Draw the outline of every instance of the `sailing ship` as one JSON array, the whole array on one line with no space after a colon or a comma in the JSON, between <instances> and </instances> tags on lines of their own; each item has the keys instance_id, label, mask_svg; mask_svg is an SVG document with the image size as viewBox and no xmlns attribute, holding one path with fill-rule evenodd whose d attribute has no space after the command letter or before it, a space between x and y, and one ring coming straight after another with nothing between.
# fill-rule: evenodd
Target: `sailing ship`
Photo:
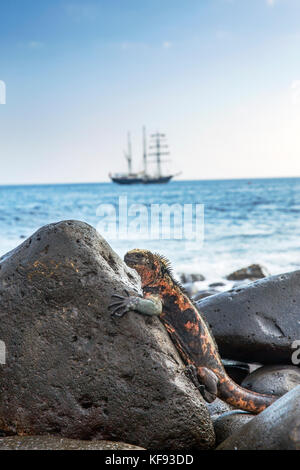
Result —
<instances>
[{"instance_id":1,"label":"sailing ship","mask_svg":"<svg viewBox=\"0 0 300 470\"><path fill-rule=\"evenodd\" d=\"M143 131L143 171L136 173L132 171L132 150L130 133L128 133L128 148L126 153L125 151L125 156L128 166L128 172L126 173L109 174L110 179L114 182L120 184L156 184L169 182L176 174L171 174L163 175L161 166L166 160L161 158L162 156L169 155L168 146L166 143L166 135L158 132L150 136L151 141L149 147L151 151L149 154L147 151L147 145L146 130L144 126ZM148 157L153 157L156 164L156 173L151 175L148 171L148 165L152 160Z\"/></svg>"}]
</instances>

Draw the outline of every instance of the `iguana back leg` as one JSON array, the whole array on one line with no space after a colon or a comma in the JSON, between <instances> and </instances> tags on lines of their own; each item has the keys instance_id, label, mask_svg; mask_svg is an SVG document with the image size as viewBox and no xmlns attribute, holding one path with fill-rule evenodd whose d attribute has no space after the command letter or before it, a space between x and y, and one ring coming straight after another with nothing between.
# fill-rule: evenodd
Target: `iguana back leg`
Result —
<instances>
[{"instance_id":1,"label":"iguana back leg","mask_svg":"<svg viewBox=\"0 0 300 470\"><path fill-rule=\"evenodd\" d=\"M197 374L199 382L204 384L205 388L205 395L203 395L206 401L210 403L214 401L217 397L218 393L218 388L219 380L216 374L211 370L205 367L198 367L197 370Z\"/></svg>"},{"instance_id":2,"label":"iguana back leg","mask_svg":"<svg viewBox=\"0 0 300 470\"><path fill-rule=\"evenodd\" d=\"M187 375L194 384L201 394L205 400L209 403L213 402L216 399L218 390L218 383L219 381L216 375L212 371L207 368L203 367L197 367L191 364L186 367L185 371Z\"/></svg>"}]
</instances>

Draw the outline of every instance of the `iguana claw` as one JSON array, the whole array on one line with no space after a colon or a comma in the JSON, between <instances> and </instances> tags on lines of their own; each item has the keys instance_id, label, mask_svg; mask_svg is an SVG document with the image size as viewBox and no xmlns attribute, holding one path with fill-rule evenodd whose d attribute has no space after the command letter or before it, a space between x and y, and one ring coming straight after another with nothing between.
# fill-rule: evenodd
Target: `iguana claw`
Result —
<instances>
[{"instance_id":1,"label":"iguana claw","mask_svg":"<svg viewBox=\"0 0 300 470\"><path fill-rule=\"evenodd\" d=\"M124 316L128 311L133 310L136 304L137 299L138 298L134 296L130 296L129 292L125 289L124 290L126 296L122 296L118 294L113 294L111 297L117 300L116 301L111 303L108 307L108 309L114 308L113 309L111 313L112 316L120 317L120 318Z\"/></svg>"}]
</instances>

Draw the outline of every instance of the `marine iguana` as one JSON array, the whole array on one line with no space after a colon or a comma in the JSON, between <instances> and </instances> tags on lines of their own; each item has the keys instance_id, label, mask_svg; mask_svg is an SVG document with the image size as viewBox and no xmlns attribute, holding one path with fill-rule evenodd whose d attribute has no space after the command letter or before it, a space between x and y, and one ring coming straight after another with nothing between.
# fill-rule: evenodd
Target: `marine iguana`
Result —
<instances>
[{"instance_id":1,"label":"marine iguana","mask_svg":"<svg viewBox=\"0 0 300 470\"><path fill-rule=\"evenodd\" d=\"M158 316L164 325L187 367L188 374L207 402L211 402L217 397L235 407L254 413L259 413L274 402L279 397L271 395L256 393L243 388L234 382L226 373L214 339L209 327L195 305L178 282L174 280L168 260L164 257L146 250L135 249L126 254L124 260L128 266L135 269L141 277L143 292L143 297L131 296L126 290L126 296L115 294L111 297L115 299L108 307L113 309L112 315L119 317L132 310L144 315Z\"/></svg>"}]
</instances>

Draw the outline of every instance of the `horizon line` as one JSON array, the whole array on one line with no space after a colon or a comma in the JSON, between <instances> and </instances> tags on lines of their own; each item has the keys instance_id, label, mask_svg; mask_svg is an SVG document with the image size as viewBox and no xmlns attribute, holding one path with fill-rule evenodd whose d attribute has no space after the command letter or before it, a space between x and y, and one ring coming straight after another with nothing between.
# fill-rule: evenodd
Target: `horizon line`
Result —
<instances>
[{"instance_id":1,"label":"horizon line","mask_svg":"<svg viewBox=\"0 0 300 470\"><path fill-rule=\"evenodd\" d=\"M261 180L284 179L299 179L300 176L262 176L260 177L243 177L221 178L212 178L190 179L179 179L170 181L168 184L173 184L177 182L201 182L210 181L208 182L217 181L240 181ZM84 185L113 184L117 184L111 181L76 181L74 182L58 182L24 183L0 183L0 188L7 187L32 186L53 186L76 185Z\"/></svg>"}]
</instances>

